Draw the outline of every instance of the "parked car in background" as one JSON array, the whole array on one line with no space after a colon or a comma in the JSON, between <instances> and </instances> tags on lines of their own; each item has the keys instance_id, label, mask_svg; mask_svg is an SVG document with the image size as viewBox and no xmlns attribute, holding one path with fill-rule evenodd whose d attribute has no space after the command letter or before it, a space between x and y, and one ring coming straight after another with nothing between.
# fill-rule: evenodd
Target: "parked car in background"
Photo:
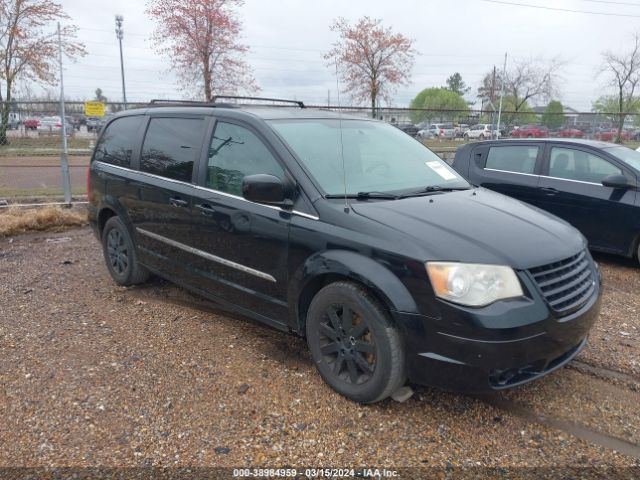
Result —
<instances>
[{"instance_id":1,"label":"parked car in background","mask_svg":"<svg viewBox=\"0 0 640 480\"><path fill-rule=\"evenodd\" d=\"M455 126L451 123L439 123L435 124L430 124L429 129L435 138L446 139L450 139L455 138Z\"/></svg>"},{"instance_id":2,"label":"parked car in background","mask_svg":"<svg viewBox=\"0 0 640 480\"><path fill-rule=\"evenodd\" d=\"M474 184L488 188L531 204L547 211L567 221L583 233L592 249L640 259L640 197L638 190L640 175L640 153L623 146L588 140L549 139L545 140L508 140L465 145L457 150L453 164L453 168Z\"/></svg>"},{"instance_id":3,"label":"parked car in background","mask_svg":"<svg viewBox=\"0 0 640 480\"><path fill-rule=\"evenodd\" d=\"M86 117L86 121L85 122L87 129L88 132L93 132L98 130L98 126L100 122L101 118L99 117L95 117L89 116L91 117Z\"/></svg>"},{"instance_id":4,"label":"parked car in background","mask_svg":"<svg viewBox=\"0 0 640 480\"><path fill-rule=\"evenodd\" d=\"M581 351L600 308L600 275L578 230L546 213L494 192L472 186L425 146L384 122L316 109L194 104L181 105L156 105L119 114L102 130L91 160L88 178L88 218L101 244L107 270L115 283L126 286L144 282L152 272L282 331L306 338L313 364L328 385L351 400L370 404L387 398L409 381L461 390L491 392L533 381L567 363Z\"/></svg>"},{"instance_id":5,"label":"parked car in background","mask_svg":"<svg viewBox=\"0 0 640 480\"><path fill-rule=\"evenodd\" d=\"M537 125L526 125L516 129L512 130L510 136L513 138L541 138L548 137L549 133L548 128L543 126Z\"/></svg>"},{"instance_id":6,"label":"parked car in background","mask_svg":"<svg viewBox=\"0 0 640 480\"><path fill-rule=\"evenodd\" d=\"M595 132L594 139L606 142L612 142L616 140L618 136L618 130L614 128L612 129L601 129ZM620 133L620 139L623 141L628 141L632 138L629 132L623 129Z\"/></svg>"},{"instance_id":7,"label":"parked car in background","mask_svg":"<svg viewBox=\"0 0 640 480\"><path fill-rule=\"evenodd\" d=\"M558 136L562 138L583 138L585 135L583 131L576 128L568 127L566 127L558 131Z\"/></svg>"},{"instance_id":8,"label":"parked car in background","mask_svg":"<svg viewBox=\"0 0 640 480\"><path fill-rule=\"evenodd\" d=\"M414 125L410 123L406 123L404 124L394 124L394 127L395 126L407 134L414 138L418 136L418 133L419 129Z\"/></svg>"},{"instance_id":9,"label":"parked car in background","mask_svg":"<svg viewBox=\"0 0 640 480\"><path fill-rule=\"evenodd\" d=\"M494 133L493 125L489 124L478 124L472 126L465 132L463 136L465 140L474 140L478 139L480 140L491 139ZM500 136L500 133L497 134Z\"/></svg>"},{"instance_id":10,"label":"parked car in background","mask_svg":"<svg viewBox=\"0 0 640 480\"><path fill-rule=\"evenodd\" d=\"M460 124L455 127L455 138L463 138L465 133L470 130L470 126L466 124Z\"/></svg>"},{"instance_id":11,"label":"parked car in background","mask_svg":"<svg viewBox=\"0 0 640 480\"><path fill-rule=\"evenodd\" d=\"M436 134L431 130L427 128L423 129L420 129L417 134L416 137L420 139L432 139L436 138Z\"/></svg>"},{"instance_id":12,"label":"parked car in background","mask_svg":"<svg viewBox=\"0 0 640 480\"><path fill-rule=\"evenodd\" d=\"M49 117L43 117L37 129L39 135L54 134L59 134L62 130L62 120L60 116L51 116ZM66 131L67 135L73 132L73 126L67 123L66 127Z\"/></svg>"},{"instance_id":13,"label":"parked car in background","mask_svg":"<svg viewBox=\"0 0 640 480\"><path fill-rule=\"evenodd\" d=\"M66 117L66 119L70 125L72 125L75 130L79 130L81 126L85 123L85 119L84 115L80 114L71 114Z\"/></svg>"},{"instance_id":14,"label":"parked car in background","mask_svg":"<svg viewBox=\"0 0 640 480\"><path fill-rule=\"evenodd\" d=\"M33 116L34 117L29 117L22 121L23 125L26 130L37 130L40 124L42 118Z\"/></svg>"}]
</instances>

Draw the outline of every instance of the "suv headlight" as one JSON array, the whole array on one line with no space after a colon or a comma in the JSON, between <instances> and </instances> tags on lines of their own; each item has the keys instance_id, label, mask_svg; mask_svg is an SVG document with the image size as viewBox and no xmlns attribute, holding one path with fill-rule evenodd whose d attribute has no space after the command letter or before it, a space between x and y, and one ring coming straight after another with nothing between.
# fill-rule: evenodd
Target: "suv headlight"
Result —
<instances>
[{"instance_id":1,"label":"suv headlight","mask_svg":"<svg viewBox=\"0 0 640 480\"><path fill-rule=\"evenodd\" d=\"M477 307L486 306L498 300L523 296L522 287L512 267L492 265L471 264L448 262L426 262L426 269L436 295L443 299L463 305Z\"/></svg>"}]
</instances>

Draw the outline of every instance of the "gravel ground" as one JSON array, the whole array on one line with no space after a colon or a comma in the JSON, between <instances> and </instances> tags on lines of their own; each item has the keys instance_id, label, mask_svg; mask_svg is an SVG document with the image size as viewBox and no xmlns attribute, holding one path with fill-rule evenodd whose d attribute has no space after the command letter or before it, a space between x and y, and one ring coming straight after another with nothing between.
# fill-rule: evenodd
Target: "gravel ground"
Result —
<instances>
[{"instance_id":1,"label":"gravel ground","mask_svg":"<svg viewBox=\"0 0 640 480\"><path fill-rule=\"evenodd\" d=\"M381 468L467 466L513 467L518 466L640 466L640 366L639 271L630 262L599 256L605 281L604 308L587 348L571 366L525 387L479 399L422 387L404 404L388 400L373 406L360 406L341 397L328 388L317 375L303 341L225 311L177 287L157 279L144 286L129 288L116 287L105 269L99 245L87 227L56 234L31 234L0 241L0 394L0 466L61 467L105 466L109 467L178 466L375 466Z\"/></svg>"}]
</instances>

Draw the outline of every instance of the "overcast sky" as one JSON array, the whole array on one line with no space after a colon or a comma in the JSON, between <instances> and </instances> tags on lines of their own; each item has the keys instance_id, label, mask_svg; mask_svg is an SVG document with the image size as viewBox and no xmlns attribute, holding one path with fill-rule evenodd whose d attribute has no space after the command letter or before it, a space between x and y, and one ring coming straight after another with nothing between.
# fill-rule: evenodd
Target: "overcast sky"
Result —
<instances>
[{"instance_id":1,"label":"overcast sky","mask_svg":"<svg viewBox=\"0 0 640 480\"><path fill-rule=\"evenodd\" d=\"M627 17L566 12L509 5L481 0L315 0L247 0L240 12L244 22L243 41L252 49L247 58L262 89L261 95L300 99L310 103L326 103L329 89L334 101L336 92L335 77L322 58L335 37L328 27L338 15L353 21L364 15L382 19L385 24L415 40L415 47L422 54L416 58L411 86L398 89L393 106L405 106L423 88L444 85L447 77L457 71L474 90L468 98L472 101L483 75L495 65L501 67L505 51L514 59L561 55L568 63L564 70L560 99L564 104L580 110L590 110L592 101L601 94L606 79L597 76L603 50L625 51L629 49L632 33L640 26L640 0L597 1L593 0L504 0L509 2L572 10L631 15ZM118 47L114 31L114 14L124 15L124 50L128 101L144 101L153 98L183 98L167 68L168 62L153 52L149 38L154 24L144 15L144 2L139 0L60 0L74 23L80 27L79 40L85 43L89 54L74 64L67 64L65 70L65 88L67 97L80 100L91 99L99 86L110 100L121 100L121 89Z\"/></svg>"}]
</instances>

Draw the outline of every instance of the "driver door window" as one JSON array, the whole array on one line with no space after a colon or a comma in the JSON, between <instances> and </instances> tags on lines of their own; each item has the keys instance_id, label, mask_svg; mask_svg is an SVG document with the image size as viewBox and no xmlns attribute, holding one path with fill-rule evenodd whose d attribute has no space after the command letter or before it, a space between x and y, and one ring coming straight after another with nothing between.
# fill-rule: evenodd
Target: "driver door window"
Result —
<instances>
[{"instance_id":1,"label":"driver door window","mask_svg":"<svg viewBox=\"0 0 640 480\"><path fill-rule=\"evenodd\" d=\"M256 135L246 128L234 124L218 121L209 148L208 162L206 180L206 187L215 190L235 195L242 196L242 181L245 176L257 174L271 174L283 180L284 176L283 169L265 145Z\"/></svg>"}]
</instances>

